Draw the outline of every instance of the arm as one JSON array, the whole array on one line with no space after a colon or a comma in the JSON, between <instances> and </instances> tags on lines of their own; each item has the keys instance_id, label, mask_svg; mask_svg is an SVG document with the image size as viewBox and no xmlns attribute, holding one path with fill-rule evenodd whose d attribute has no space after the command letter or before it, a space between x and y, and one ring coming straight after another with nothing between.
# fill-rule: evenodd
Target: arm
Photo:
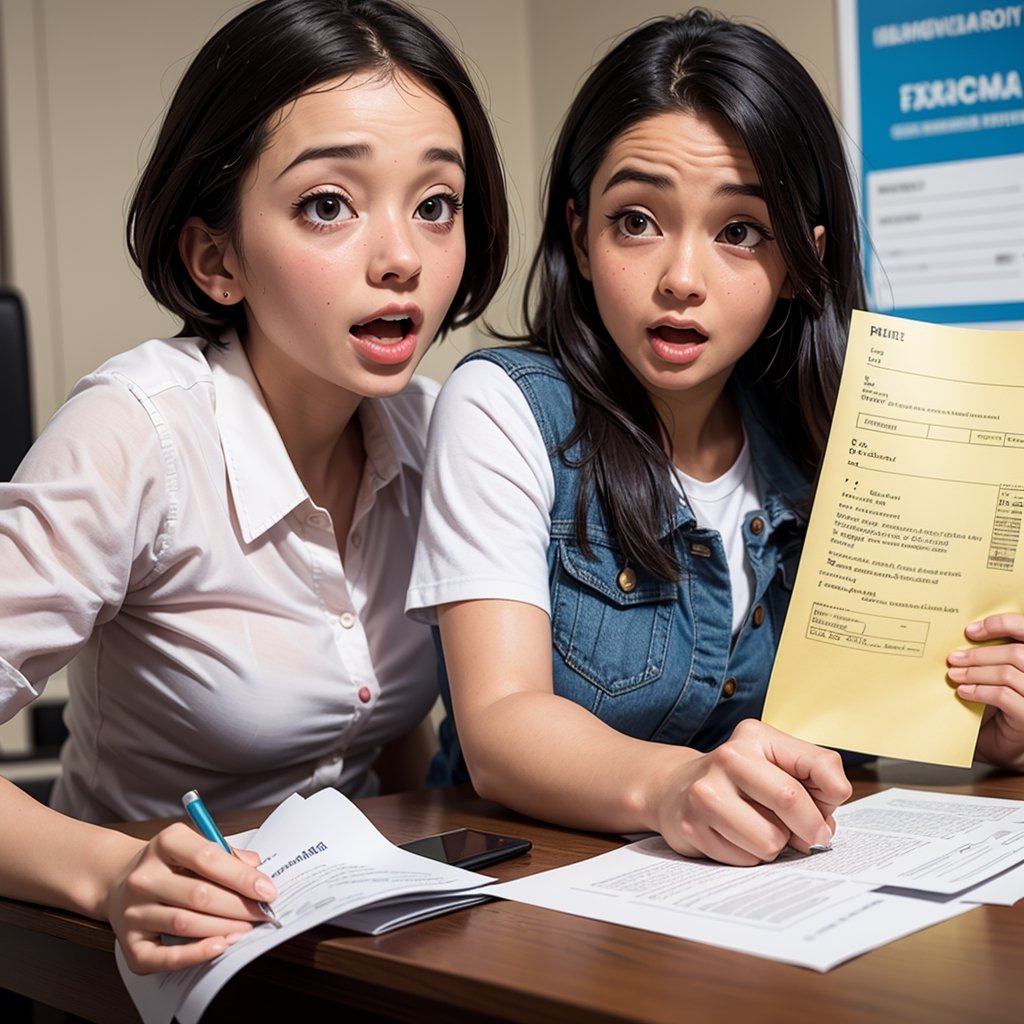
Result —
<instances>
[{"instance_id":1,"label":"arm","mask_svg":"<svg viewBox=\"0 0 1024 1024\"><path fill-rule=\"evenodd\" d=\"M965 700L987 705L976 748L977 755L988 762L1018 771L1024 771L1024 615L1016 614L992 615L967 626L965 632L968 639L984 645L951 652L948 658L948 677L956 686L958 695Z\"/></svg>"},{"instance_id":2,"label":"arm","mask_svg":"<svg viewBox=\"0 0 1024 1024\"><path fill-rule=\"evenodd\" d=\"M758 722L742 722L728 742L711 753L633 739L610 728L585 709L553 693L551 631L547 613L529 604L505 600L477 600L447 604L437 610L461 743L477 792L519 811L576 828L618 832L657 830L676 851L735 864L751 864L774 858L788 842L801 849L831 841L831 812L850 795L838 755L780 733Z\"/></svg>"},{"instance_id":3,"label":"arm","mask_svg":"<svg viewBox=\"0 0 1024 1024\"><path fill-rule=\"evenodd\" d=\"M5 896L64 908L98 919L110 920L130 967L138 973L186 968L218 956L236 938L264 918L255 901L275 899L274 883L250 864L231 856L182 823L172 824L147 843L111 829L76 821L44 807L4 779L0 779L0 818L5 822L3 842L0 846L0 888ZM199 939L189 944L162 945L161 933Z\"/></svg>"},{"instance_id":4,"label":"arm","mask_svg":"<svg viewBox=\"0 0 1024 1024\"><path fill-rule=\"evenodd\" d=\"M115 614L133 577L150 574L165 527L162 496L163 456L153 430L135 399L119 387L97 386L63 406L41 436L11 483L0 489L0 573L5 589L0 656L0 713L9 717L41 691L47 677L68 661L87 639L98 619ZM111 922L133 970L150 971L184 967L210 959L263 916L255 905L257 880L273 888L250 864L237 860L183 824L171 825L148 844L110 829L79 822L42 806L0 778L0 821L4 822L0 853L0 894L61 907ZM162 945L161 932L203 940L191 945Z\"/></svg>"}]
</instances>

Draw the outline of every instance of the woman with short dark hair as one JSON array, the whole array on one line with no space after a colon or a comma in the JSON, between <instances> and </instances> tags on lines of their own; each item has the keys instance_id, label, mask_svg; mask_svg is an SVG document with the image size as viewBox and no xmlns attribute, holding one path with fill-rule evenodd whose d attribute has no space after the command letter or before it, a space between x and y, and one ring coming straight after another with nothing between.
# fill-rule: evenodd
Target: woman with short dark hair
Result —
<instances>
[{"instance_id":1,"label":"woman with short dark hair","mask_svg":"<svg viewBox=\"0 0 1024 1024\"><path fill-rule=\"evenodd\" d=\"M199 49L175 94L129 210L128 244L151 294L184 322L177 338L151 340L113 358L78 384L0 495L0 582L4 593L0 662L0 715L8 718L38 695L50 675L71 661L63 768L49 811L0 779L0 892L110 920L133 971L182 968L210 959L264 916L257 903L275 896L270 878L178 823L147 842L84 823L179 815L182 794L198 786L211 810L273 803L330 785L354 796L375 793L386 768L393 786L414 786L426 772L422 727L439 691L430 630L404 619L403 598L414 546L427 425L437 387L412 373L434 337L481 315L502 277L508 242L502 170L485 113L459 57L424 20L391 0L269 0L244 9ZM165 944L164 934L196 941Z\"/></svg>"}]
</instances>

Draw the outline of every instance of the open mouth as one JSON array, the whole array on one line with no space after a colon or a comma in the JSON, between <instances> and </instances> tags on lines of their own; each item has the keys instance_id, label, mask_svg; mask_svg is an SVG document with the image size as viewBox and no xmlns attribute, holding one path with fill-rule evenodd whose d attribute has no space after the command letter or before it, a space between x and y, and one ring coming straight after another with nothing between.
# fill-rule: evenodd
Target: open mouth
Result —
<instances>
[{"instance_id":1,"label":"open mouth","mask_svg":"<svg viewBox=\"0 0 1024 1024\"><path fill-rule=\"evenodd\" d=\"M707 336L695 328L674 328L666 325L662 325L655 328L650 332L653 338L668 344L679 345L688 345L701 344L707 340Z\"/></svg>"},{"instance_id":2,"label":"open mouth","mask_svg":"<svg viewBox=\"0 0 1024 1024\"><path fill-rule=\"evenodd\" d=\"M403 316L379 317L360 324L353 325L350 329L351 334L357 338L386 344L400 341L413 331L413 323L411 318Z\"/></svg>"}]
</instances>

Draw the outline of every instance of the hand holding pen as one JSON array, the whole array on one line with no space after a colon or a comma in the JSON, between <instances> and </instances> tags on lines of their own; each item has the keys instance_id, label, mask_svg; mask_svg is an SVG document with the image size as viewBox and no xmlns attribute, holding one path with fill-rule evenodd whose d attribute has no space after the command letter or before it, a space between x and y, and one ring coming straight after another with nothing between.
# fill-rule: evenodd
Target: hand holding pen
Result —
<instances>
[{"instance_id":1,"label":"hand holding pen","mask_svg":"<svg viewBox=\"0 0 1024 1024\"><path fill-rule=\"evenodd\" d=\"M218 844L223 849L230 854L237 857L237 853L226 840L220 831L202 800L197 790L190 790L182 796L182 803L186 812L202 835L209 840ZM258 907L275 927L280 928L281 924L273 910L268 903L260 901Z\"/></svg>"},{"instance_id":2,"label":"hand holding pen","mask_svg":"<svg viewBox=\"0 0 1024 1024\"><path fill-rule=\"evenodd\" d=\"M244 851L225 857L214 845L224 847L218 830L216 837L178 820L164 828L146 842L113 830L101 830L94 859L98 906L96 916L110 921L130 970L138 974L179 970L199 965L218 956L267 917L257 904L272 901L278 896L274 882L255 866L256 855ZM167 942L169 937L188 941Z\"/></svg>"}]
</instances>

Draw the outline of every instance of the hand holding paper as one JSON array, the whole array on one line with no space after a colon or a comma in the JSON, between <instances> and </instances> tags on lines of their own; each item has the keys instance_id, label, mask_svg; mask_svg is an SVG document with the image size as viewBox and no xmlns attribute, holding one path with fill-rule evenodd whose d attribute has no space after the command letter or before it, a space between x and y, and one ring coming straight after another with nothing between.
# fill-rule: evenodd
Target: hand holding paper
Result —
<instances>
[{"instance_id":1,"label":"hand holding paper","mask_svg":"<svg viewBox=\"0 0 1024 1024\"><path fill-rule=\"evenodd\" d=\"M244 837L229 837L233 849L250 842L261 852L263 869L277 888L262 898L272 899L281 928L263 924L229 944L218 959L183 970L141 976L130 971L122 944L116 950L122 977L145 1024L169 1024L174 1017L182 1024L196 1024L219 989L245 964L294 935L326 921L374 932L483 899L476 889L494 880L487 876L432 861L393 846L339 791L327 788L306 799L295 793L277 807L258 830ZM177 838L190 837L223 865L247 866L183 825L164 830ZM181 951L187 957L190 946L168 946Z\"/></svg>"},{"instance_id":2,"label":"hand holding paper","mask_svg":"<svg viewBox=\"0 0 1024 1024\"><path fill-rule=\"evenodd\" d=\"M159 833L120 871L118 880L111 886L106 911L131 970L139 973L178 970L207 962L225 952L234 940L265 919L255 901L274 898L276 891L269 879L255 868L256 855L245 854L247 861L226 853L185 825L177 822ZM166 944L164 934L197 940L183 944Z\"/></svg>"},{"instance_id":3,"label":"hand holding paper","mask_svg":"<svg viewBox=\"0 0 1024 1024\"><path fill-rule=\"evenodd\" d=\"M965 700L985 704L988 708L979 736L977 750L979 755L992 763L1016 770L1024 770L1024 616L1015 614L991 615L967 626L967 638L983 645L951 652L948 658L948 677L957 687L957 694Z\"/></svg>"}]
</instances>

